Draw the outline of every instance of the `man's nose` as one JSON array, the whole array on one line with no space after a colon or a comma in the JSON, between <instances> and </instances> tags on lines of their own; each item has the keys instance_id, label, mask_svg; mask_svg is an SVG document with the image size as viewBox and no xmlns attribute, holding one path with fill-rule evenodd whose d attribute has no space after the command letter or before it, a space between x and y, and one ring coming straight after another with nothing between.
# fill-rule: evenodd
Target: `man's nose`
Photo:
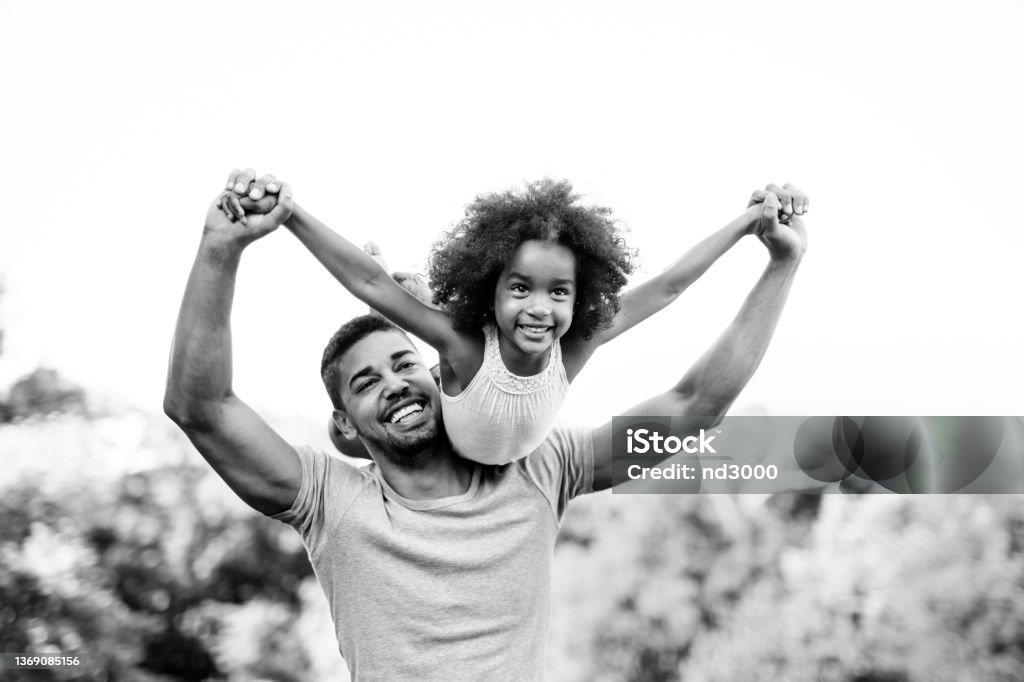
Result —
<instances>
[{"instance_id":1,"label":"man's nose","mask_svg":"<svg viewBox=\"0 0 1024 682\"><path fill-rule=\"evenodd\" d=\"M384 397L389 400L394 399L403 395L409 390L409 386L405 378L393 373L389 373L382 378Z\"/></svg>"}]
</instances>

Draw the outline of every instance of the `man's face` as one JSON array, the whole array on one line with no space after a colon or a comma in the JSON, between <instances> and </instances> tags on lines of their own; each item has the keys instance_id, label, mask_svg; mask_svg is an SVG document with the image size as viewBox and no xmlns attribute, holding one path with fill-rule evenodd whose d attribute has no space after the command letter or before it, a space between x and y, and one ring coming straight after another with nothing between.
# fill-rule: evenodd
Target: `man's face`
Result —
<instances>
[{"instance_id":1,"label":"man's face","mask_svg":"<svg viewBox=\"0 0 1024 682\"><path fill-rule=\"evenodd\" d=\"M417 456L434 444L442 431L439 393L430 371L408 338L399 331L378 331L370 334L355 344L340 357L341 399L344 409L335 412L336 422L346 436L358 435L376 450L396 463L412 466L417 465Z\"/></svg>"}]
</instances>

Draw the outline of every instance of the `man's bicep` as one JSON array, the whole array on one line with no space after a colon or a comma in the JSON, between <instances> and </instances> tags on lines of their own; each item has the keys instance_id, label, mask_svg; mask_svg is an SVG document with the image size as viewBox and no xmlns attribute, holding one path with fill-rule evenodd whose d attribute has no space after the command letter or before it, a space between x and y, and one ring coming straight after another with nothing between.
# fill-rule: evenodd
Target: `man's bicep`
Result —
<instances>
[{"instance_id":1,"label":"man's bicep","mask_svg":"<svg viewBox=\"0 0 1024 682\"><path fill-rule=\"evenodd\" d=\"M672 428L681 432L694 432L702 428L709 428L720 421L722 415L707 404L703 404L694 396L671 390L655 396L620 413L620 416L659 416L672 418ZM608 422L592 432L594 460L594 491L603 490L612 486L613 478L612 446L613 438L612 422Z\"/></svg>"},{"instance_id":2,"label":"man's bicep","mask_svg":"<svg viewBox=\"0 0 1024 682\"><path fill-rule=\"evenodd\" d=\"M610 488L612 484L612 424L609 422L594 430L591 435L593 441L594 465L593 488L595 492Z\"/></svg>"},{"instance_id":3,"label":"man's bicep","mask_svg":"<svg viewBox=\"0 0 1024 682\"><path fill-rule=\"evenodd\" d=\"M519 463L526 468L529 476L551 504L554 512L560 518L570 500L580 495L593 492L594 464L590 429L564 426L553 429L541 446Z\"/></svg>"},{"instance_id":4,"label":"man's bicep","mask_svg":"<svg viewBox=\"0 0 1024 682\"><path fill-rule=\"evenodd\" d=\"M594 491L607 489L612 486L613 477L612 448L613 435L612 422L608 422L592 432L594 459ZM620 414L620 416L665 416L672 415L684 408L671 393L663 393L630 408Z\"/></svg>"},{"instance_id":5,"label":"man's bicep","mask_svg":"<svg viewBox=\"0 0 1024 682\"><path fill-rule=\"evenodd\" d=\"M217 473L244 502L263 514L272 515L288 510L294 502L302 481L302 468L295 449L270 427L255 411L242 401L232 396L224 401L216 417L205 428L185 428L185 432L196 447Z\"/></svg>"}]
</instances>

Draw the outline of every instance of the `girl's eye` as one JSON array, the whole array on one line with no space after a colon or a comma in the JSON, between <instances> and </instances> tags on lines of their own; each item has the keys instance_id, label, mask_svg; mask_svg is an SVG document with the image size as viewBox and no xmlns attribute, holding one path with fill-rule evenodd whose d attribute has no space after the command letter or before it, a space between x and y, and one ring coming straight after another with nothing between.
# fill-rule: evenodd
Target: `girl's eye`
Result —
<instances>
[{"instance_id":1,"label":"girl's eye","mask_svg":"<svg viewBox=\"0 0 1024 682\"><path fill-rule=\"evenodd\" d=\"M513 284L510 288L511 291L518 293L523 293L527 291L526 287L521 284Z\"/></svg>"},{"instance_id":2,"label":"girl's eye","mask_svg":"<svg viewBox=\"0 0 1024 682\"><path fill-rule=\"evenodd\" d=\"M558 288L553 291L554 295L559 296L567 296L569 295L569 291L563 288Z\"/></svg>"}]
</instances>

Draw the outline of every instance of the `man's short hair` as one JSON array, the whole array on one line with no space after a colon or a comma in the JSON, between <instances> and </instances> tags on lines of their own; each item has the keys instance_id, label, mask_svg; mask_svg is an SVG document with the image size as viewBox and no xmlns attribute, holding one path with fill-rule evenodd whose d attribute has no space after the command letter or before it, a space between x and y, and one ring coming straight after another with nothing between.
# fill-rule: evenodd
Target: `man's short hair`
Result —
<instances>
[{"instance_id":1,"label":"man's short hair","mask_svg":"<svg viewBox=\"0 0 1024 682\"><path fill-rule=\"evenodd\" d=\"M352 346L370 334L379 331L396 331L405 335L405 332L385 318L376 314L367 314L352 319L345 323L334 333L323 352L321 364L321 377L333 405L337 409L345 409L341 399L341 376L339 360Z\"/></svg>"}]
</instances>

